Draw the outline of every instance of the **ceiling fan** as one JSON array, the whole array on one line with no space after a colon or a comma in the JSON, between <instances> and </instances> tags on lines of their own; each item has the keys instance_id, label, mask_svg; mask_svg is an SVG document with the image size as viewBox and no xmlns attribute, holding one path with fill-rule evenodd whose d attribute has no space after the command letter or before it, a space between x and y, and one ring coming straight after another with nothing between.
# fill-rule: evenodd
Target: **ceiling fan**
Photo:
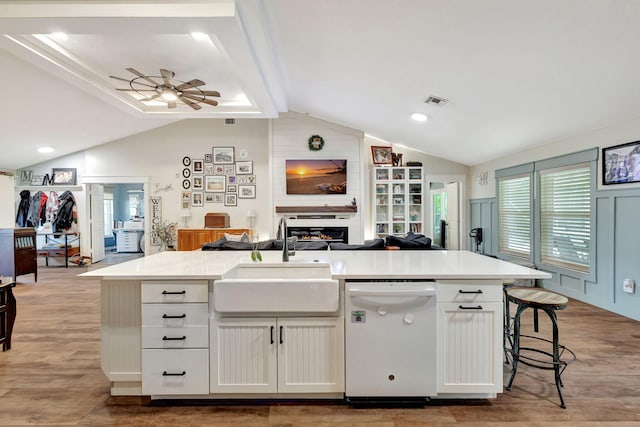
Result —
<instances>
[{"instance_id":1,"label":"ceiling fan","mask_svg":"<svg viewBox=\"0 0 640 427\"><path fill-rule=\"evenodd\" d=\"M218 102L206 97L220 97L220 92L204 90L198 88L207 84L199 79L194 79L187 82L176 80L172 80L176 74L170 70L160 69L160 76L147 76L133 68L126 68L126 70L136 75L133 79L127 79L115 76L109 76L111 78L123 81L129 83L130 88L123 89L117 88L116 90L127 92L136 92L142 96L141 102L156 101L165 102L169 108L177 108L177 100L196 110L201 110L200 102L217 107ZM153 79L162 79L161 83Z\"/></svg>"}]
</instances>

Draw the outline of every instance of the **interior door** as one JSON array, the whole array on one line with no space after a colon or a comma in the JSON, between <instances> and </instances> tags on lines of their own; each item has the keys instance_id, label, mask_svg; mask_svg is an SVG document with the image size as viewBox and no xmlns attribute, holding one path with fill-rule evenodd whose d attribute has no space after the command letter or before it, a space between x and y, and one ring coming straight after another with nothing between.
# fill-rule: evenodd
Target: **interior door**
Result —
<instances>
[{"instance_id":1,"label":"interior door","mask_svg":"<svg viewBox=\"0 0 640 427\"><path fill-rule=\"evenodd\" d=\"M93 263L103 260L105 256L104 237L104 187L100 184L89 184L89 213L90 217L89 222L91 237L91 251L92 263Z\"/></svg>"},{"instance_id":2,"label":"interior door","mask_svg":"<svg viewBox=\"0 0 640 427\"><path fill-rule=\"evenodd\" d=\"M460 248L459 239L460 222L459 217L459 184L456 182L446 183L446 191L447 195L446 200L447 205L446 208L447 216L446 214L447 227L446 231L447 249L457 250Z\"/></svg>"}]
</instances>

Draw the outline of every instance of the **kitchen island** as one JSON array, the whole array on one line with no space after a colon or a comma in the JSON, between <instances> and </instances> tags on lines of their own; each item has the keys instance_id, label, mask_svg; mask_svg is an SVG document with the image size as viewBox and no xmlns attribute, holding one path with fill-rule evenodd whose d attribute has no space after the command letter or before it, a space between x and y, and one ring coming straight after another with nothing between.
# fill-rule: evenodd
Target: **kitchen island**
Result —
<instances>
[{"instance_id":1,"label":"kitchen island","mask_svg":"<svg viewBox=\"0 0 640 427\"><path fill-rule=\"evenodd\" d=\"M420 325L411 312L404 315L405 324L420 328L434 328L434 356L423 359L433 367L433 388L423 394L428 397L493 397L502 390L502 280L551 278L547 273L466 251L299 251L287 266L327 265L331 279L338 282L337 310L280 312L271 310L266 302L264 312L228 313L215 307L215 282L251 259L249 252L229 251L166 252L87 272L81 276L101 279L101 361L103 371L112 382L112 395L150 395L156 398L315 398L340 399L345 397L345 377L349 378L349 366L344 364L349 347L349 334L345 339L345 326L362 320L352 313L345 313L345 288L360 282L387 284L410 282L432 283L437 292L437 321ZM264 251L262 265L281 265L282 254L278 251ZM384 317L394 309L380 306L368 313L371 325L375 316ZM403 383L402 375L384 374L388 384ZM371 396L380 395L381 391L371 390Z\"/></svg>"}]
</instances>

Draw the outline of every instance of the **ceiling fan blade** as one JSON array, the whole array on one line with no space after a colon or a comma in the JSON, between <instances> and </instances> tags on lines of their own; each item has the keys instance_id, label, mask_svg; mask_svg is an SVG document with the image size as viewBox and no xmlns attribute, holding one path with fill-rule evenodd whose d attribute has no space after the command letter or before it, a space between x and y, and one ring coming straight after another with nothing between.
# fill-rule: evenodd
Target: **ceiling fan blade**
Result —
<instances>
[{"instance_id":1,"label":"ceiling fan blade","mask_svg":"<svg viewBox=\"0 0 640 427\"><path fill-rule=\"evenodd\" d=\"M168 108L176 108L177 106L176 102L174 101L168 101L167 104Z\"/></svg>"},{"instance_id":2,"label":"ceiling fan blade","mask_svg":"<svg viewBox=\"0 0 640 427\"><path fill-rule=\"evenodd\" d=\"M205 99L200 102L202 102L213 106L217 106L218 104L218 102L214 100Z\"/></svg>"},{"instance_id":3,"label":"ceiling fan blade","mask_svg":"<svg viewBox=\"0 0 640 427\"><path fill-rule=\"evenodd\" d=\"M166 86L171 87L173 86L171 82L171 78L175 77L175 73L169 70L164 69L160 69L160 72L164 82Z\"/></svg>"},{"instance_id":4,"label":"ceiling fan blade","mask_svg":"<svg viewBox=\"0 0 640 427\"><path fill-rule=\"evenodd\" d=\"M115 89L119 91L132 92L156 92L156 90L154 89L129 89L117 88Z\"/></svg>"},{"instance_id":5,"label":"ceiling fan blade","mask_svg":"<svg viewBox=\"0 0 640 427\"><path fill-rule=\"evenodd\" d=\"M155 86L159 86L160 84L156 82L149 77L136 70L133 68L126 68L126 70L144 79L150 83L155 87Z\"/></svg>"},{"instance_id":6,"label":"ceiling fan blade","mask_svg":"<svg viewBox=\"0 0 640 427\"><path fill-rule=\"evenodd\" d=\"M176 90L180 90L192 88L200 86L207 84L206 83L198 79L194 79L179 85L175 87Z\"/></svg>"},{"instance_id":7,"label":"ceiling fan blade","mask_svg":"<svg viewBox=\"0 0 640 427\"><path fill-rule=\"evenodd\" d=\"M218 102L213 100L205 99L204 99L200 96L201 97L197 97L192 95L187 94L183 94L182 97L191 99L208 104L213 106L217 106L218 104Z\"/></svg>"},{"instance_id":8,"label":"ceiling fan blade","mask_svg":"<svg viewBox=\"0 0 640 427\"><path fill-rule=\"evenodd\" d=\"M197 103L193 102L188 99L183 97L179 97L179 98L182 102L190 107L195 110L200 110L201 108Z\"/></svg>"},{"instance_id":9,"label":"ceiling fan blade","mask_svg":"<svg viewBox=\"0 0 640 427\"><path fill-rule=\"evenodd\" d=\"M221 96L219 92L217 91L183 91L183 93L194 95L201 95L208 96L219 97Z\"/></svg>"}]
</instances>

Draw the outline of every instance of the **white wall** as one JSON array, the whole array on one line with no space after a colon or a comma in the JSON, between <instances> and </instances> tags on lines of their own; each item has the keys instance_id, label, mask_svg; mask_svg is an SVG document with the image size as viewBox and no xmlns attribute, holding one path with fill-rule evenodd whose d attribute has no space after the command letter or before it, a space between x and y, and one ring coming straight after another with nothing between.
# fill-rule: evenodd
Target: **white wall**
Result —
<instances>
[{"instance_id":1,"label":"white wall","mask_svg":"<svg viewBox=\"0 0 640 427\"><path fill-rule=\"evenodd\" d=\"M13 176L0 175L0 228L11 228L15 227L15 220L17 205L19 202L19 196L14 192L15 180Z\"/></svg>"},{"instance_id":2,"label":"white wall","mask_svg":"<svg viewBox=\"0 0 640 427\"><path fill-rule=\"evenodd\" d=\"M359 243L363 242L363 209L368 213L368 205L363 205L363 162L361 155L363 132L355 130L296 113L287 113L272 122L272 138L271 159L274 229L281 214L275 214L275 206L348 206L355 197L359 210L354 214L339 214L345 219L310 219L288 220L288 226L328 226L349 227L349 243ZM347 159L347 194L307 195L286 195L285 159ZM320 151L313 151L308 148L308 138L315 134L320 135L326 143Z\"/></svg>"},{"instance_id":3,"label":"white wall","mask_svg":"<svg viewBox=\"0 0 640 427\"><path fill-rule=\"evenodd\" d=\"M470 198L475 199L495 197L495 170L538 160L549 158L596 147L602 148L634 141L640 140L640 118L631 121L554 141L536 148L520 152L471 167L471 194ZM485 185L478 184L477 176L483 172L487 172L488 179ZM599 165L597 181L598 188L602 190L601 168ZM626 184L622 187L629 189L634 188L640 188L640 184ZM608 186L619 190L622 186Z\"/></svg>"}]
</instances>

